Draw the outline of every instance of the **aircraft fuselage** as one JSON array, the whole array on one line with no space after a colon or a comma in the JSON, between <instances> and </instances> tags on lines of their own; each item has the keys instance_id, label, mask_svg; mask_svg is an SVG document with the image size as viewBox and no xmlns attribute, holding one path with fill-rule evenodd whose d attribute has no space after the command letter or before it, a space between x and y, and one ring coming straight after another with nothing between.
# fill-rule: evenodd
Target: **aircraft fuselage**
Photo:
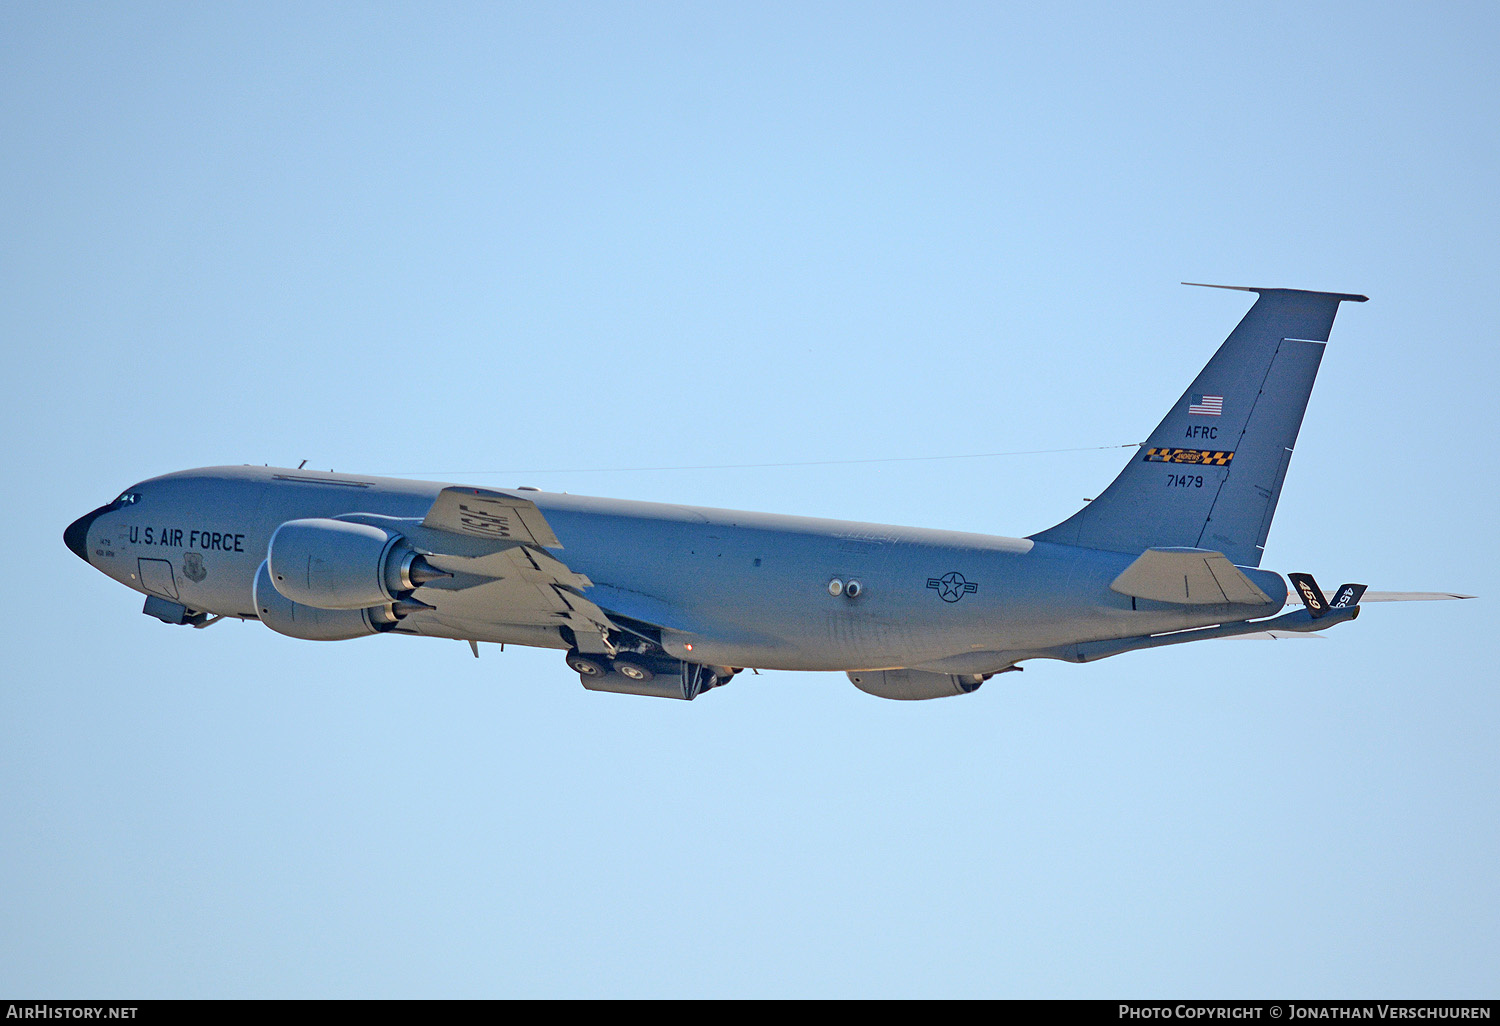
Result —
<instances>
[{"instance_id":1,"label":"aircraft fuselage","mask_svg":"<svg viewBox=\"0 0 1500 1026\"><path fill-rule=\"evenodd\" d=\"M662 650L686 662L791 670L853 670L904 667L965 674L994 672L1027 655L1078 642L1138 636L1264 616L1285 603L1286 587L1277 573L1249 570L1275 605L1181 605L1135 600L1108 587L1135 558L1130 554L998 536L525 491L562 543L556 555L593 584L581 592L605 608L663 626ZM431 508L445 484L244 465L188 471L151 479L128 490L135 500L83 519L71 531L91 565L128 587L216 615L257 618L253 584L277 526L291 520L368 514L416 522ZM568 636L545 623L507 623L505 608L449 610L443 614L419 612L401 619L392 632L568 649Z\"/></svg>"}]
</instances>

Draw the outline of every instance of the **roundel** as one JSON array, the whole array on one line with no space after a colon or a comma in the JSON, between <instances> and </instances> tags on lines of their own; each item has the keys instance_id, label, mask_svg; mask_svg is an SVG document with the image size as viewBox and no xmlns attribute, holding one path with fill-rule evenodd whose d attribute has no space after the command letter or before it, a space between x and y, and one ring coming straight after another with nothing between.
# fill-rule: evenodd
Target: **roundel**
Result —
<instances>
[{"instance_id":1,"label":"roundel","mask_svg":"<svg viewBox=\"0 0 1500 1026\"><path fill-rule=\"evenodd\" d=\"M972 594L978 590L978 584L967 580L959 571L951 571L940 577L927 579L926 587L937 591L940 598L945 602L953 603L958 601L968 594Z\"/></svg>"}]
</instances>

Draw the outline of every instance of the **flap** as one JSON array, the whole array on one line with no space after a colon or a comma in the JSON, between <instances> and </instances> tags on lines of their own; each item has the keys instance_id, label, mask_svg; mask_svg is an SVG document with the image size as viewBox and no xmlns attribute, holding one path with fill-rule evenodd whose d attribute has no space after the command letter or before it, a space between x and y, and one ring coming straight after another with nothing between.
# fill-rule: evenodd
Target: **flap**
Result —
<instances>
[{"instance_id":1,"label":"flap","mask_svg":"<svg viewBox=\"0 0 1500 1026\"><path fill-rule=\"evenodd\" d=\"M1194 548L1155 548L1146 550L1110 584L1111 590L1134 598L1188 605L1248 604L1271 604L1272 600L1221 552Z\"/></svg>"},{"instance_id":2,"label":"flap","mask_svg":"<svg viewBox=\"0 0 1500 1026\"><path fill-rule=\"evenodd\" d=\"M511 541L542 548L561 548L561 544L535 503L522 497L499 491L456 486L443 489L422 521L424 527L495 541Z\"/></svg>"},{"instance_id":3,"label":"flap","mask_svg":"<svg viewBox=\"0 0 1500 1026\"><path fill-rule=\"evenodd\" d=\"M588 596L609 612L648 624L688 634L702 634L705 628L700 622L680 609L652 596L633 590L595 584L588 588Z\"/></svg>"},{"instance_id":4,"label":"flap","mask_svg":"<svg viewBox=\"0 0 1500 1026\"><path fill-rule=\"evenodd\" d=\"M590 584L588 577L576 573L548 553L522 545L514 545L478 558L432 552L426 557L431 564L455 575L427 582L416 590L413 596L434 608L431 612L417 611L408 618L432 617L443 622L461 621L491 625L516 625L536 627L569 627L582 651L607 651L599 642L614 625L606 613L578 591Z\"/></svg>"}]
</instances>

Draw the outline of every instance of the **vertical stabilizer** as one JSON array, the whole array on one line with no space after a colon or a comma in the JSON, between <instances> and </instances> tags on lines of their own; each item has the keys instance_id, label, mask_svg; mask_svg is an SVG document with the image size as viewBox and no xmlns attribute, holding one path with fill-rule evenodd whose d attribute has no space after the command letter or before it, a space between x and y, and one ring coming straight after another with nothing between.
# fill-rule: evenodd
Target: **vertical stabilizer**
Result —
<instances>
[{"instance_id":1,"label":"vertical stabilizer","mask_svg":"<svg viewBox=\"0 0 1500 1026\"><path fill-rule=\"evenodd\" d=\"M1340 301L1366 301L1365 296L1284 289L1247 288L1259 298L1117 478L1095 500L1061 524L1032 536L1036 540L1131 553L1155 547L1191 547L1223 551L1238 566L1258 566L1310 393Z\"/></svg>"}]
</instances>

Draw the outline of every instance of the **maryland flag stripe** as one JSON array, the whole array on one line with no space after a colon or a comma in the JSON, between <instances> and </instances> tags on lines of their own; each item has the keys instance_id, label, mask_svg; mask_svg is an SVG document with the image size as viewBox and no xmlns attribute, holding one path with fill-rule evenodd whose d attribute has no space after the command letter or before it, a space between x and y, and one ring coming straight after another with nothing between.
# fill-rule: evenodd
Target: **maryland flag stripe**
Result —
<instances>
[{"instance_id":1,"label":"maryland flag stripe","mask_svg":"<svg viewBox=\"0 0 1500 1026\"><path fill-rule=\"evenodd\" d=\"M1234 455L1234 451L1213 451L1173 448L1153 448L1146 449L1143 461L1150 462L1215 466L1228 466Z\"/></svg>"}]
</instances>

